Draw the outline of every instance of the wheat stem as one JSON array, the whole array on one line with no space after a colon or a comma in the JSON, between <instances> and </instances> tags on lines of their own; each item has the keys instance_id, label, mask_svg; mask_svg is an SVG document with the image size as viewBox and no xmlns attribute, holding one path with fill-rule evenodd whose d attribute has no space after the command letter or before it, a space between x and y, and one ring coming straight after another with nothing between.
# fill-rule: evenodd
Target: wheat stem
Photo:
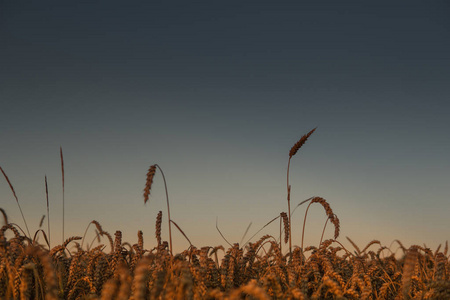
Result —
<instances>
[{"instance_id":1,"label":"wheat stem","mask_svg":"<svg viewBox=\"0 0 450 300\"><path fill-rule=\"evenodd\" d=\"M291 216L290 201L290 197L291 187L289 183L289 173L291 157L293 156L290 156L288 161L287 174L287 200L288 204L289 228L290 228L289 233L289 252L291 257L292 255L292 241L291 234L292 230L291 223Z\"/></svg>"},{"instance_id":2,"label":"wheat stem","mask_svg":"<svg viewBox=\"0 0 450 300\"><path fill-rule=\"evenodd\" d=\"M64 242L65 232L65 179L64 166L64 162L62 148L60 145L60 156L61 162L62 180L62 242Z\"/></svg>"},{"instance_id":3,"label":"wheat stem","mask_svg":"<svg viewBox=\"0 0 450 300\"><path fill-rule=\"evenodd\" d=\"M2 168L0 166L0 170L3 174L7 182L8 183L17 203L22 216L24 222L27 230L29 239L31 239L31 236L22 210L17 196L13 187L8 177Z\"/></svg>"},{"instance_id":4,"label":"wheat stem","mask_svg":"<svg viewBox=\"0 0 450 300\"><path fill-rule=\"evenodd\" d=\"M47 214L48 232L49 243L51 242L50 225L49 205L48 185L47 182L47 177L45 174L45 186L46 190ZM50 245L49 246L50 248Z\"/></svg>"},{"instance_id":5,"label":"wheat stem","mask_svg":"<svg viewBox=\"0 0 450 300\"><path fill-rule=\"evenodd\" d=\"M171 225L170 208L169 199L167 186L166 181L164 174L164 173L161 168L158 164L155 164L155 165L160 171L162 175L165 187L166 197L167 206L168 212L168 216L169 234L170 252L173 257L172 235L171 234Z\"/></svg>"},{"instance_id":6,"label":"wheat stem","mask_svg":"<svg viewBox=\"0 0 450 300\"><path fill-rule=\"evenodd\" d=\"M289 223L289 252L291 257L292 255L292 239L291 235L292 231L291 222L290 198L291 187L289 183L289 175L290 161L291 159L305 143L307 140L316 129L317 127L301 137L294 145L290 150L289 153L289 157L287 171L287 199L288 203Z\"/></svg>"}]
</instances>

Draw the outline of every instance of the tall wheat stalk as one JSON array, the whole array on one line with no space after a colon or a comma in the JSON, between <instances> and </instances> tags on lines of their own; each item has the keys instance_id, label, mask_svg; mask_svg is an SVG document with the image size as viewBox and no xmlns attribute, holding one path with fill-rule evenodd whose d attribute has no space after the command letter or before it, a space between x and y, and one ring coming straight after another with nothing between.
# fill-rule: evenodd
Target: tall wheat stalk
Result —
<instances>
[{"instance_id":1,"label":"tall wheat stalk","mask_svg":"<svg viewBox=\"0 0 450 300\"><path fill-rule=\"evenodd\" d=\"M147 178L146 185L144 191L144 203L146 203L149 199L151 188L153 182L153 178L156 172L157 167L160 171L162 175L165 187L168 216L169 234L170 252L173 257L172 237L171 232L171 223L172 223L170 215L170 208L168 192L166 181L164 174L164 173L158 164L155 164L151 166L150 167L147 174Z\"/></svg>"},{"instance_id":2,"label":"tall wheat stalk","mask_svg":"<svg viewBox=\"0 0 450 300\"><path fill-rule=\"evenodd\" d=\"M47 214L48 232L48 237L49 243L51 242L50 227L50 223L49 206L49 197L48 190L47 177L45 174L45 182L46 196L47 210Z\"/></svg>"},{"instance_id":3,"label":"tall wheat stalk","mask_svg":"<svg viewBox=\"0 0 450 300\"><path fill-rule=\"evenodd\" d=\"M291 187L289 183L289 171L291 158L292 158L305 143L306 141L310 136L316 129L317 127L313 129L308 133L302 136L298 142L293 146L289 152L289 157L287 169L287 195L289 222L289 251L291 256L292 254L292 239L291 235L292 231L291 222L290 198Z\"/></svg>"},{"instance_id":4,"label":"tall wheat stalk","mask_svg":"<svg viewBox=\"0 0 450 300\"><path fill-rule=\"evenodd\" d=\"M65 232L64 234L65 224L65 201L64 197L65 193L64 189L65 183L64 167L64 163L62 147L60 145L60 156L61 162L62 180L62 222L62 240L64 243Z\"/></svg>"}]
</instances>

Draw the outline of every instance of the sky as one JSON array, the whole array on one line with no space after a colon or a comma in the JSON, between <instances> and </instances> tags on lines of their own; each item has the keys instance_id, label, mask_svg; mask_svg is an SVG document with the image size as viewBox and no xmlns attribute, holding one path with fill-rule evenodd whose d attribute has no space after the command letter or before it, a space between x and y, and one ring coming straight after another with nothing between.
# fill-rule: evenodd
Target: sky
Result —
<instances>
[{"instance_id":1,"label":"sky","mask_svg":"<svg viewBox=\"0 0 450 300\"><path fill-rule=\"evenodd\" d=\"M351 249L347 236L362 248L374 238L389 247L396 238L406 245L423 244L434 249L449 238L450 188L450 4L445 1L150 1L146 2L122 1L0 1L0 163L15 189L31 233L38 231L40 218L46 214L45 175L48 179L51 244L62 243L62 200L60 146L63 150L65 169L65 237L82 236L90 221L97 220L109 234L121 229L124 241L136 244L138 230L143 230L145 248L150 249L156 245L155 222L158 211L163 211L163 239L167 240L167 211L164 185L160 172L156 173L149 202L144 204L143 192L148 167L158 163L166 176L172 217L196 247L227 245L216 229L216 221L227 241L242 243L287 208L286 174L289 150L302 135L317 127L314 133L291 161L290 176L292 207L312 196L324 197L340 220L342 233L338 240ZM322 206L315 204L309 208L305 231L305 245L318 245L326 217ZM17 204L5 179L0 177L0 207L5 210L11 222L24 226ZM306 208L303 204L292 215L293 245L300 245L303 220ZM188 241L173 227L174 250L178 252L188 248ZM266 234L279 235L279 223L275 222L263 229L252 241ZM90 243L96 232L91 227L85 240ZM324 238L332 238L333 230L329 225ZM244 232L251 222L249 232L243 240Z\"/></svg>"}]
</instances>

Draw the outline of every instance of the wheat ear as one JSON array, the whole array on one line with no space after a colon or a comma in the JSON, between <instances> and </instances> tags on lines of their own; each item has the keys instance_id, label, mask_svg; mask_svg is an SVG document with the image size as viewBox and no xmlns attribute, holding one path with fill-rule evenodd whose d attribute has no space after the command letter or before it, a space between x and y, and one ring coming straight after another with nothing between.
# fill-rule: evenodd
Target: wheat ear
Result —
<instances>
[{"instance_id":1,"label":"wheat ear","mask_svg":"<svg viewBox=\"0 0 450 300\"><path fill-rule=\"evenodd\" d=\"M149 169L147 174L147 178L146 183L144 190L144 203L148 203L147 202L149 199L150 194L154 176L156 172L156 165L152 165Z\"/></svg>"},{"instance_id":2,"label":"wheat ear","mask_svg":"<svg viewBox=\"0 0 450 300\"><path fill-rule=\"evenodd\" d=\"M156 227L156 237L159 247L161 244L161 233L162 215L162 211L159 211L158 216L157 214Z\"/></svg>"}]
</instances>

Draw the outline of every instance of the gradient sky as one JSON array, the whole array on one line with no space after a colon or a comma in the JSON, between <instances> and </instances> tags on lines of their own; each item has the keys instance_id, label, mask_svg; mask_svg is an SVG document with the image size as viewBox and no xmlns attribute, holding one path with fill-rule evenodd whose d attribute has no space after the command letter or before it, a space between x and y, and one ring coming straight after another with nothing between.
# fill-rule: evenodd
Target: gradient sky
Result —
<instances>
[{"instance_id":1,"label":"gradient sky","mask_svg":"<svg viewBox=\"0 0 450 300\"><path fill-rule=\"evenodd\" d=\"M171 215L197 247L226 245L215 228L216 216L222 233L232 242L240 242L246 228L251 221L250 236L286 208L286 171L289 150L298 139L314 127L319 127L291 162L292 206L311 196L325 197L341 221L341 241L348 246L347 235L361 246L376 238L388 247L395 238L407 245L424 243L433 249L449 239L450 181L450 6L447 1L254 1L193 1L103 2L81 1L0 1L0 163L15 188L31 231L36 232L41 215L46 214L44 175L48 176L52 244L61 243L62 197L59 146L63 146L66 174L66 236L81 235L91 220L98 220L109 233L122 230L125 242L136 243L138 230L143 230L146 249L155 246L154 227L157 211L163 210L165 240L167 224L164 187L160 173L156 175L150 201L145 206L142 195L148 167L157 162L165 172L171 204ZM306 229L305 245L317 245L326 218L322 206L311 206ZM0 207L5 209L11 221L23 226L19 210L5 180L0 177ZM300 246L305 207L301 206L293 216L293 243ZM186 249L188 243L173 229L175 251ZM257 237L278 232L278 223L267 227ZM331 238L333 229L327 228L327 238Z\"/></svg>"}]
</instances>

